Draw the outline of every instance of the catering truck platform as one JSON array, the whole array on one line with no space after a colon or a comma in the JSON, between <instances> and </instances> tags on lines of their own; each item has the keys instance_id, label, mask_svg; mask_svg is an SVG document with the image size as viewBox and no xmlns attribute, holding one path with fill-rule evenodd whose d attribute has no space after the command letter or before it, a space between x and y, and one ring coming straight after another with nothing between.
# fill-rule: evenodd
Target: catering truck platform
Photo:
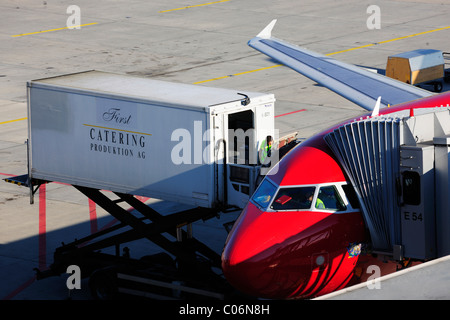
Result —
<instances>
[{"instance_id":1,"label":"catering truck platform","mask_svg":"<svg viewBox=\"0 0 450 320\"><path fill-rule=\"evenodd\" d=\"M259 176L277 162L277 148L271 148L271 141L280 142L274 129L274 96L269 94L205 87L95 71L90 71L31 81L28 82L28 174L4 180L30 187L30 203L38 187L44 183L59 182L71 185L108 212L121 223L114 226L57 248L54 254L54 261L48 270L37 270L37 279L65 273L68 265L78 265L84 276L90 276L90 286L95 297L108 298L122 292L156 298L172 296L174 291L190 297L224 298L231 289L223 278L214 269L221 269L220 255L193 237L189 225L198 220L205 220L230 211L241 209L255 189ZM121 253L120 244L146 237L165 252L132 260L128 252ZM140 200L138 196L151 197L191 206L187 210L167 215L162 215ZM100 251L109 247L117 248L114 256ZM120 203L125 203L134 208L133 212L124 209Z\"/></svg>"}]
</instances>

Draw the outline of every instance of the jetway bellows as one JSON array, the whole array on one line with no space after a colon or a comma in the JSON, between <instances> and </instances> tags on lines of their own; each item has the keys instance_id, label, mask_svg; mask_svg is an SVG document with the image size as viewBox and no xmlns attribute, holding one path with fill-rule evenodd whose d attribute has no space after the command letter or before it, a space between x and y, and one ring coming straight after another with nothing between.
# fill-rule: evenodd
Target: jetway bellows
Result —
<instances>
[{"instance_id":1,"label":"jetway bellows","mask_svg":"<svg viewBox=\"0 0 450 320\"><path fill-rule=\"evenodd\" d=\"M399 118L370 118L365 120L347 124L336 129L325 136L325 140L336 156L351 180L362 206L364 217L372 238L372 243L376 249L387 250L400 241L400 221L399 210L395 196L395 187L399 169L400 123Z\"/></svg>"}]
</instances>

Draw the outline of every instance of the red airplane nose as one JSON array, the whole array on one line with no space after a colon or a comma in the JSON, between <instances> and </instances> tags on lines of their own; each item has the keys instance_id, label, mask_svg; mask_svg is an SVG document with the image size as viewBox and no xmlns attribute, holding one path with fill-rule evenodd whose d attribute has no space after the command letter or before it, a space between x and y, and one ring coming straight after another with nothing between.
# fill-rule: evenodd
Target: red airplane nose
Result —
<instances>
[{"instance_id":1,"label":"red airplane nose","mask_svg":"<svg viewBox=\"0 0 450 320\"><path fill-rule=\"evenodd\" d=\"M350 280L357 258L350 258L346 247L351 243L350 239L359 239L361 234L361 216L355 213L349 215L318 212L283 212L262 212L250 202L239 218L229 235L222 256L222 268L225 276L229 283L238 290L246 294L257 297L275 299L280 299L304 297L311 297L327 293L342 287Z\"/></svg>"},{"instance_id":2,"label":"red airplane nose","mask_svg":"<svg viewBox=\"0 0 450 320\"><path fill-rule=\"evenodd\" d=\"M258 256L249 256L249 252L245 250L241 250L240 246L235 246L235 242L232 240L227 245L222 256L222 268L227 281L236 289L246 294L257 297L273 297L272 288L276 275L276 271L272 265L262 257Z\"/></svg>"},{"instance_id":3,"label":"red airplane nose","mask_svg":"<svg viewBox=\"0 0 450 320\"><path fill-rule=\"evenodd\" d=\"M301 276L295 268L289 272L285 272L286 263L281 260L286 258L286 253L281 240L275 236L269 236L274 234L274 230L277 230L276 221L273 217L263 216L269 214L261 212L254 204L249 203L247 207L243 212L229 236L222 255L222 268L225 276L228 282L237 289L242 292L253 296L267 298L286 298L296 290L301 284ZM270 219L275 220L273 225L267 223ZM298 258L291 261L298 264Z\"/></svg>"},{"instance_id":4,"label":"red airplane nose","mask_svg":"<svg viewBox=\"0 0 450 320\"><path fill-rule=\"evenodd\" d=\"M255 296L261 296L262 289L268 286L272 277L270 267L264 260L260 247L261 244L256 242L250 224L251 221L256 222L262 212L250 203L245 209L236 223L227 240L222 256L222 268L227 281L237 289L244 293ZM260 238L260 242L264 242L264 239Z\"/></svg>"},{"instance_id":5,"label":"red airplane nose","mask_svg":"<svg viewBox=\"0 0 450 320\"><path fill-rule=\"evenodd\" d=\"M225 258L223 259L222 266L224 274L227 280L233 287L242 292L251 296L273 298L272 281L275 275L268 265L266 268L257 262L244 262L236 264L232 264L229 259Z\"/></svg>"}]
</instances>

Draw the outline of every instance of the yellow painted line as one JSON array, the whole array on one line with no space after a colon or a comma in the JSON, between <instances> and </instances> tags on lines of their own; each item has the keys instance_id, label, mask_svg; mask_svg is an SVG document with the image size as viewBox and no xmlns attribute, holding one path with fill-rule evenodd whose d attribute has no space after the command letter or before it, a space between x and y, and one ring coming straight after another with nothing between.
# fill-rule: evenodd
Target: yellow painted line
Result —
<instances>
[{"instance_id":1,"label":"yellow painted line","mask_svg":"<svg viewBox=\"0 0 450 320\"><path fill-rule=\"evenodd\" d=\"M191 8L204 6L221 3L226 2L231 0L221 0L219 1L218 1L206 3L196 5L192 5L178 8L172 9L167 10L159 11L159 13L163 13L175 11L187 9Z\"/></svg>"},{"instance_id":2,"label":"yellow painted line","mask_svg":"<svg viewBox=\"0 0 450 320\"><path fill-rule=\"evenodd\" d=\"M347 52L364 48L370 47L376 45L376 43L372 43L370 44L369 44L361 46L348 49L343 50L330 53L324 55L328 56L337 54Z\"/></svg>"},{"instance_id":3,"label":"yellow painted line","mask_svg":"<svg viewBox=\"0 0 450 320\"><path fill-rule=\"evenodd\" d=\"M329 53L325 55L328 56L351 51L369 47L380 44L382 44L400 40L439 31L450 29L450 25L446 27L444 27L422 32L405 36L383 41L377 43L373 43L361 46L343 50ZM232 77L256 72L270 69L282 66L282 64L278 64L270 66L242 72L230 75L219 77L201 81L195 82L193 84L200 84L213 81L224 79ZM17 119L1 122L0 121L0 125L20 121L28 119L26 118ZM65 29L68 27L64 28L50 30L38 32L37 33L59 30ZM228 1L230 0L223 0L221 1L208 3L204 5ZM132 131L118 130L123 131L132 133L145 134L145 133L132 132ZM188 7L183 7L185 8L171 9L174 10L180 10ZM30 33L28 34L24 34L22 35L36 34L34 33ZM97 23L86 24L86 25L97 24ZM111 128L105 128L106 129L113 129ZM21 36L20 34L15 36ZM200 4L196 6L201 6ZM163 12L170 11L167 10ZM102 126L98 128L103 128ZM188 6L193 7L195 6Z\"/></svg>"},{"instance_id":4,"label":"yellow painted line","mask_svg":"<svg viewBox=\"0 0 450 320\"><path fill-rule=\"evenodd\" d=\"M382 44L395 41L404 39L416 36L427 34L438 31L447 30L445 29L450 29L450 26L446 26L448 27L444 27L427 31L414 34L406 36L393 39L379 42L378 44Z\"/></svg>"},{"instance_id":5,"label":"yellow painted line","mask_svg":"<svg viewBox=\"0 0 450 320\"><path fill-rule=\"evenodd\" d=\"M27 119L27 117L23 118L17 119L1 122L0 121L0 125L5 124L11 123L19 121L22 121Z\"/></svg>"},{"instance_id":6,"label":"yellow painted line","mask_svg":"<svg viewBox=\"0 0 450 320\"><path fill-rule=\"evenodd\" d=\"M440 31L447 29L450 29L450 25L446 27L440 28L427 31L409 35L392 39L369 44L357 47L344 50L330 53L325 55L329 56L332 55L351 51L363 48L374 46L379 44L383 44L396 41L405 39L413 37L431 33L433 32Z\"/></svg>"},{"instance_id":7,"label":"yellow painted line","mask_svg":"<svg viewBox=\"0 0 450 320\"><path fill-rule=\"evenodd\" d=\"M195 82L192 84L200 84L212 81L218 80L241 75L255 72L260 71L271 69L276 67L283 66L280 64L276 65L270 66L269 67L265 67L248 71L246 71L230 75L220 77L206 80Z\"/></svg>"},{"instance_id":8,"label":"yellow painted line","mask_svg":"<svg viewBox=\"0 0 450 320\"><path fill-rule=\"evenodd\" d=\"M82 124L85 126L97 128L112 130L119 131L123 132L132 133L143 135L147 135L150 136L153 134L138 132L132 131L120 129L107 127L100 126L87 124Z\"/></svg>"},{"instance_id":9,"label":"yellow painted line","mask_svg":"<svg viewBox=\"0 0 450 320\"><path fill-rule=\"evenodd\" d=\"M444 27L427 31L409 35L388 40L383 41L376 43L371 43L369 44L347 49L326 54L324 55L328 56L356 50L373 46L380 44L384 44L387 43L417 36L427 34L434 32L441 31L446 29L450 29L450 25L446 27ZM200 84L213 81L227 78L239 75L247 74L260 71L278 67L282 66L282 64L278 64L269 67L261 68L247 71L231 75L219 77L202 81L194 82L194 84Z\"/></svg>"},{"instance_id":10,"label":"yellow painted line","mask_svg":"<svg viewBox=\"0 0 450 320\"><path fill-rule=\"evenodd\" d=\"M73 29L81 27L93 25L98 24L97 22L92 22L94 23L91 23L79 25L68 27L64 27L60 28L52 29L41 31L34 32L21 34L15 35L10 36L12 37L19 37L24 36L37 34L49 32L58 31L68 29Z\"/></svg>"}]
</instances>

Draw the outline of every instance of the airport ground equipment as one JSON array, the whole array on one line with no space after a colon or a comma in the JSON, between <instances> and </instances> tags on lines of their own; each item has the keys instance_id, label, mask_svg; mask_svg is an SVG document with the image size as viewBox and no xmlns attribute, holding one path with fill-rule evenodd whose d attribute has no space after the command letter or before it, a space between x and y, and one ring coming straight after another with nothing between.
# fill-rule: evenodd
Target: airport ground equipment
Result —
<instances>
[{"instance_id":1,"label":"airport ground equipment","mask_svg":"<svg viewBox=\"0 0 450 320\"><path fill-rule=\"evenodd\" d=\"M31 204L35 192L43 183L62 182L73 186L118 220L119 224L57 248L54 254L54 261L48 270L37 270L38 279L67 272L67 266L74 264L80 267L84 276L89 276L93 295L100 298L110 297L123 292L155 298L182 297L224 298L231 289L221 275L220 255L193 237L190 226L195 221L209 219L243 207L254 190L260 174L275 162L276 147L270 148L269 140L291 148L295 135L278 139L274 127L274 95L176 83L96 71L88 71L32 81L28 81L28 174L4 180L29 187ZM163 250L164 254L155 254L135 259L120 245L145 237ZM139 195L180 203L190 209L167 215L162 215L140 200ZM124 209L119 203L125 203L135 209L130 211ZM114 254L104 253L107 248L115 248Z\"/></svg>"},{"instance_id":2,"label":"airport ground equipment","mask_svg":"<svg viewBox=\"0 0 450 320\"><path fill-rule=\"evenodd\" d=\"M450 82L450 71L449 67L450 53L448 52L443 52L444 62L445 62L444 79L445 82L448 83Z\"/></svg>"},{"instance_id":3,"label":"airport ground equipment","mask_svg":"<svg viewBox=\"0 0 450 320\"><path fill-rule=\"evenodd\" d=\"M429 49L419 49L390 56L388 58L386 69L386 76L407 83L414 85L432 85L435 92L440 92L443 87L444 73L445 65L443 52L439 50Z\"/></svg>"}]
</instances>

